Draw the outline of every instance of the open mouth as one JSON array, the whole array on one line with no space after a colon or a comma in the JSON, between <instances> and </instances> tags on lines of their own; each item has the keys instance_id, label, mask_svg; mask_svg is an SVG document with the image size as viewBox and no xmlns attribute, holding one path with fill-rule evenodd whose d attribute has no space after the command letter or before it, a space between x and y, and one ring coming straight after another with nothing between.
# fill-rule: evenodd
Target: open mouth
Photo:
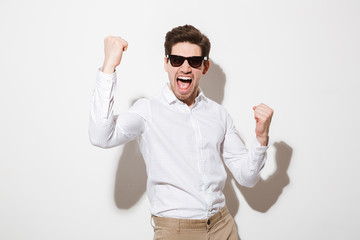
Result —
<instances>
[{"instance_id":1,"label":"open mouth","mask_svg":"<svg viewBox=\"0 0 360 240\"><path fill-rule=\"evenodd\" d=\"M181 76L177 78L177 84L179 89L184 91L188 90L190 86L192 81L191 77L187 77Z\"/></svg>"}]
</instances>

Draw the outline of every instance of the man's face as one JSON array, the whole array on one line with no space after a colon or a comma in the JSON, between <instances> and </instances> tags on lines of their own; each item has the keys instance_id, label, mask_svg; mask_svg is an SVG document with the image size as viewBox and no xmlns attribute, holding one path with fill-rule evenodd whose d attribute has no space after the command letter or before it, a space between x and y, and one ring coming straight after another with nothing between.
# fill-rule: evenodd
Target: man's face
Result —
<instances>
[{"instance_id":1,"label":"man's face","mask_svg":"<svg viewBox=\"0 0 360 240\"><path fill-rule=\"evenodd\" d=\"M206 73L209 68L209 61L206 61L206 63L197 68L192 68L186 59L180 67L173 67L170 62L165 57L164 62L165 71L168 73L169 81L169 87L173 92L177 98L185 103L189 106L193 104L198 93L198 88L200 81L201 76ZM198 45L187 42L182 42L175 44L172 48L171 54L185 57L198 56L202 56L202 52L200 47Z\"/></svg>"}]
</instances>

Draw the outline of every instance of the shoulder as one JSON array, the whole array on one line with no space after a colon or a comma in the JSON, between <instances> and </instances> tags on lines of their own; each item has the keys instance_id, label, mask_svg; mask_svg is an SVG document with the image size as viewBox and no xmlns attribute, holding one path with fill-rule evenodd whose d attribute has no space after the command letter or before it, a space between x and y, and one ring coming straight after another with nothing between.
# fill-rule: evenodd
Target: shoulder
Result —
<instances>
[{"instance_id":1,"label":"shoulder","mask_svg":"<svg viewBox=\"0 0 360 240\"><path fill-rule=\"evenodd\" d=\"M231 116L226 108L218 103L206 97L205 98L207 99L205 99L208 111L209 109L211 113L211 114L223 123L226 129L233 129L235 128L232 117Z\"/></svg>"},{"instance_id":2,"label":"shoulder","mask_svg":"<svg viewBox=\"0 0 360 240\"><path fill-rule=\"evenodd\" d=\"M148 104L149 106L149 99L147 98L140 98L136 100L135 101L131 108L131 111L140 111L147 107Z\"/></svg>"},{"instance_id":3,"label":"shoulder","mask_svg":"<svg viewBox=\"0 0 360 240\"><path fill-rule=\"evenodd\" d=\"M130 109L129 112L134 113L139 115L146 120L149 120L150 118L150 102L148 98L140 98L138 99L137 99Z\"/></svg>"},{"instance_id":4,"label":"shoulder","mask_svg":"<svg viewBox=\"0 0 360 240\"><path fill-rule=\"evenodd\" d=\"M204 100L208 110L212 111L218 115L226 118L228 114L228 112L224 106L216 102L211 99L204 96Z\"/></svg>"},{"instance_id":5,"label":"shoulder","mask_svg":"<svg viewBox=\"0 0 360 240\"><path fill-rule=\"evenodd\" d=\"M156 107L160 103L165 101L163 95L160 93L150 97L143 97L136 100L132 106L129 111L132 113L135 113L139 115L145 119L145 120L150 121L151 117L152 111L154 108L155 105Z\"/></svg>"}]
</instances>

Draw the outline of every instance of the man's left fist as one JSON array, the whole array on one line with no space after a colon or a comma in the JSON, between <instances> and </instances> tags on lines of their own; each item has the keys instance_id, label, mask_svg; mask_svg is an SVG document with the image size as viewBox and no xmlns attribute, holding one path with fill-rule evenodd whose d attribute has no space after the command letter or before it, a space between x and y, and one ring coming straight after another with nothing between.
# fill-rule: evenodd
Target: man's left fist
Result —
<instances>
[{"instance_id":1,"label":"man's left fist","mask_svg":"<svg viewBox=\"0 0 360 240\"><path fill-rule=\"evenodd\" d=\"M258 105L253 107L254 113L254 117L256 121L256 128L255 130L256 136L259 142L262 146L267 146L268 142L268 138L270 125L274 110L262 103Z\"/></svg>"}]
</instances>

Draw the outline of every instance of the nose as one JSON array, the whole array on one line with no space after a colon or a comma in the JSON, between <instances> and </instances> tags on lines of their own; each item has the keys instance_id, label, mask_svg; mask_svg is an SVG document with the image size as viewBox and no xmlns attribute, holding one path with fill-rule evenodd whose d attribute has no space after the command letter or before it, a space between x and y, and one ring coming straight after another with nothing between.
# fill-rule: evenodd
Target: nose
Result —
<instances>
[{"instance_id":1,"label":"nose","mask_svg":"<svg viewBox=\"0 0 360 240\"><path fill-rule=\"evenodd\" d=\"M185 60L182 65L181 64L180 70L185 73L188 73L192 71L192 67L189 65L188 60Z\"/></svg>"}]
</instances>

